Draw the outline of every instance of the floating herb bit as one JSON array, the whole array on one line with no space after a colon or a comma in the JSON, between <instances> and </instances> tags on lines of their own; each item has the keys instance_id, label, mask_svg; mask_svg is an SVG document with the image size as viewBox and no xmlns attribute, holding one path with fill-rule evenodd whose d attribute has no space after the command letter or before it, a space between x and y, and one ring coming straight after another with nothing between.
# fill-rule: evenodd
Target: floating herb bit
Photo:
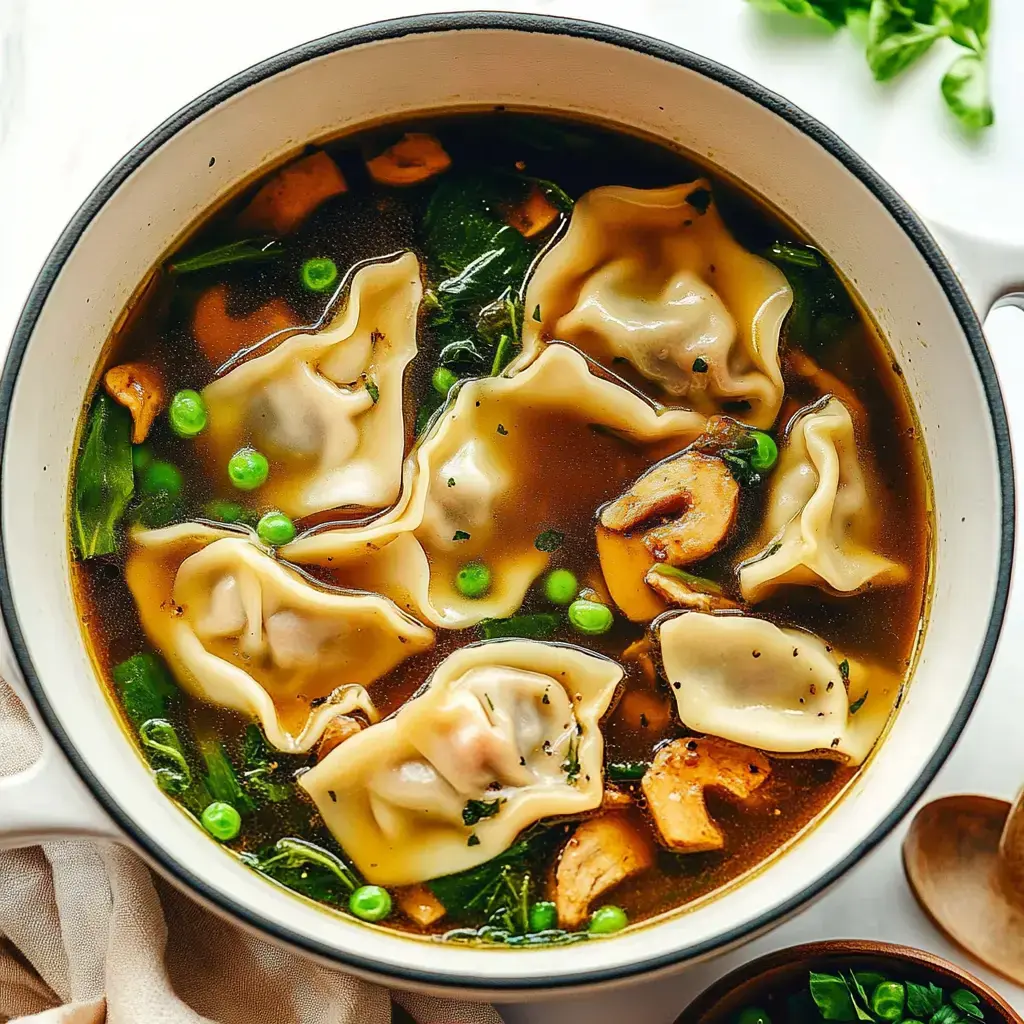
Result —
<instances>
[{"instance_id":1,"label":"floating herb bit","mask_svg":"<svg viewBox=\"0 0 1024 1024\"><path fill-rule=\"evenodd\" d=\"M492 618L481 621L479 628L485 639L506 638L547 639L554 635L562 621L561 616L555 613L534 613L517 615L506 618Z\"/></svg>"},{"instance_id":2,"label":"floating herb bit","mask_svg":"<svg viewBox=\"0 0 1024 1024\"><path fill-rule=\"evenodd\" d=\"M650 767L649 761L633 761L631 762L609 762L606 767L607 778L611 781L636 781L642 779Z\"/></svg>"},{"instance_id":3,"label":"floating herb bit","mask_svg":"<svg viewBox=\"0 0 1024 1024\"><path fill-rule=\"evenodd\" d=\"M560 531L553 529L548 529L539 534L535 540L535 546L539 551L547 553L552 553L558 550L562 545L564 541L564 534Z\"/></svg>"},{"instance_id":4,"label":"floating herb bit","mask_svg":"<svg viewBox=\"0 0 1024 1024\"><path fill-rule=\"evenodd\" d=\"M278 258L284 251L283 245L276 239L243 239L188 257L174 261L167 266L168 272L177 276L239 263L266 262Z\"/></svg>"},{"instance_id":5,"label":"floating herb bit","mask_svg":"<svg viewBox=\"0 0 1024 1024\"><path fill-rule=\"evenodd\" d=\"M301 267L300 276L303 286L311 292L323 292L332 286L338 278L338 268L334 261L325 257L317 257L306 260Z\"/></svg>"},{"instance_id":6,"label":"floating herb bit","mask_svg":"<svg viewBox=\"0 0 1024 1024\"><path fill-rule=\"evenodd\" d=\"M709 367L707 361L702 357L696 357L692 365L692 371L695 373L704 374L708 372Z\"/></svg>"},{"instance_id":7,"label":"floating herb bit","mask_svg":"<svg viewBox=\"0 0 1024 1024\"><path fill-rule=\"evenodd\" d=\"M372 377L364 373L362 376L363 383L374 404L378 403L380 396L379 387Z\"/></svg>"},{"instance_id":8,"label":"floating herb bit","mask_svg":"<svg viewBox=\"0 0 1024 1024\"><path fill-rule=\"evenodd\" d=\"M479 800L469 800L463 809L462 816L463 821L466 826L472 826L484 819L492 817L498 813L504 801L497 799L489 801Z\"/></svg>"}]
</instances>

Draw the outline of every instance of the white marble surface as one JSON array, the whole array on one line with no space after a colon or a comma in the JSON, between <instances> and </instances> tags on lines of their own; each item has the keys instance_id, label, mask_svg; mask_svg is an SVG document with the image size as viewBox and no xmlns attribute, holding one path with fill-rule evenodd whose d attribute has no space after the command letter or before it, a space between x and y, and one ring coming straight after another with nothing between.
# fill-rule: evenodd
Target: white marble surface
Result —
<instances>
[{"instance_id":1,"label":"white marble surface","mask_svg":"<svg viewBox=\"0 0 1024 1024\"><path fill-rule=\"evenodd\" d=\"M109 166L162 119L205 89L249 64L302 41L367 20L478 5L410 0L286 4L255 0L177 0L173 5L136 0L0 0L0 352L5 346L37 269L69 217ZM938 48L904 79L888 87L874 84L852 39L757 15L740 0L543 0L510 2L504 8L602 20L664 38L719 59L783 93L834 128L875 165L925 215L980 237L1024 245L1024 5L1018 0L994 0L993 60L998 124L981 139L966 140L943 109L936 84L948 57ZM958 956L921 915L904 882L899 859L902 828L812 908L754 944L675 976L628 989L553 1003L505 1007L508 1021L595 1024L627 1019L639 1024L670 1022L684 1005L721 973L769 949L823 937L879 937ZM1011 598L1007 628L986 689L963 738L928 795L972 790L1010 798L1024 777L1020 680L1024 677L1024 650L1017 646L1024 622L1024 595L1018 585ZM1024 391L1024 316L1005 308L991 315L986 325L1010 409L1013 432L1020 451ZM1024 1012L1024 990L989 976L989 980Z\"/></svg>"}]
</instances>

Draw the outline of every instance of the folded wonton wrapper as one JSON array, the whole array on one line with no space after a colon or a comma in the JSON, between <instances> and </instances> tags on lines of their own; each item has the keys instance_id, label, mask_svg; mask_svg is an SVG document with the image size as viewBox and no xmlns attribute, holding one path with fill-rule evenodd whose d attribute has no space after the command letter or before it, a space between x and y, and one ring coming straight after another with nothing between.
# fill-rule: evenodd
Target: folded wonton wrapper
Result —
<instances>
[{"instance_id":1,"label":"folded wonton wrapper","mask_svg":"<svg viewBox=\"0 0 1024 1024\"><path fill-rule=\"evenodd\" d=\"M760 534L749 550L755 553L740 564L739 574L742 596L749 603L761 601L783 584L814 585L838 594L853 594L869 584L877 586L903 582L907 577L907 568L881 555L876 548L881 516L875 487L868 488L849 411L837 398L827 398L799 412L791 421L772 480L765 518Z\"/></svg>"},{"instance_id":2,"label":"folded wonton wrapper","mask_svg":"<svg viewBox=\"0 0 1024 1024\"><path fill-rule=\"evenodd\" d=\"M300 779L336 839L368 882L384 885L408 885L472 868L506 851L525 828L546 817L576 814L599 807L603 797L603 739L599 725L623 677L623 669L611 660L570 646L524 640L499 640L461 648L438 666L424 691L386 720L348 739Z\"/></svg>"},{"instance_id":3,"label":"folded wonton wrapper","mask_svg":"<svg viewBox=\"0 0 1024 1024\"><path fill-rule=\"evenodd\" d=\"M661 410L631 391L592 373L587 359L566 345L551 345L528 367L516 375L469 380L462 384L408 463L402 503L368 527L326 529L306 535L281 549L281 556L296 563L316 563L332 569L344 585L388 595L403 608L437 626L466 629L485 618L508 616L519 608L531 583L546 567L551 555L535 546L536 537L547 528L577 514L579 506L597 508L664 454L684 447L704 430L704 416L684 410ZM543 472L544 458L562 459L570 447L576 460L605 466L601 452L614 451L602 475L577 479L570 488L554 463L551 472ZM457 590L456 577L460 566L480 559L491 569L492 587L482 598L467 598ZM530 471L529 500L523 501L524 484L515 474ZM615 436L634 443L631 455Z\"/></svg>"},{"instance_id":4,"label":"folded wonton wrapper","mask_svg":"<svg viewBox=\"0 0 1024 1024\"><path fill-rule=\"evenodd\" d=\"M399 496L404 451L403 384L405 369L416 353L416 316L422 292L418 260L408 252L397 259L364 267L355 274L345 307L322 332L293 334L268 353L242 363L204 389L210 424L196 442L204 446L219 475L233 452L250 443L269 457L272 468L260 498L296 518L345 505L377 510L392 504Z\"/></svg>"},{"instance_id":5,"label":"folded wonton wrapper","mask_svg":"<svg viewBox=\"0 0 1024 1024\"><path fill-rule=\"evenodd\" d=\"M705 179L650 191L615 185L594 189L577 200L567 233L540 261L526 291L522 352L513 369L530 363L549 339L569 342L611 368L615 359L625 359L656 386L656 396L667 404L692 409L707 416L728 411L753 426L770 428L781 406L784 391L778 353L781 325L792 304L792 291L784 275L770 263L738 246L721 220ZM726 403L749 403L749 411Z\"/></svg>"},{"instance_id":6,"label":"folded wonton wrapper","mask_svg":"<svg viewBox=\"0 0 1024 1024\"><path fill-rule=\"evenodd\" d=\"M360 709L373 721L378 716L364 687L385 674L406 658L432 645L434 633L376 594L331 592L313 585L269 555L247 534L190 523L160 529L134 532L125 572L146 635L167 660L178 680L199 698L259 719L271 745L290 754L311 749L333 717ZM329 698L314 708L313 700Z\"/></svg>"},{"instance_id":7,"label":"folded wonton wrapper","mask_svg":"<svg viewBox=\"0 0 1024 1024\"><path fill-rule=\"evenodd\" d=\"M681 721L693 730L773 753L788 754L822 753L841 755L852 765L859 765L867 757L887 723L901 686L901 679L886 669L842 658L823 639L802 630L781 628L768 621L744 615L687 612L663 618L657 628L665 673L675 697ZM845 660L846 674L839 666Z\"/></svg>"}]
</instances>

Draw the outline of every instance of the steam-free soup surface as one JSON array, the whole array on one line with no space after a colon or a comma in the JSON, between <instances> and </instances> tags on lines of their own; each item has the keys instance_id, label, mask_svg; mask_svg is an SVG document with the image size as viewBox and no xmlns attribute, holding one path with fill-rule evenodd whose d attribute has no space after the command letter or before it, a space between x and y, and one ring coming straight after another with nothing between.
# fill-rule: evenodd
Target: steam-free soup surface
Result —
<instances>
[{"instance_id":1,"label":"steam-free soup surface","mask_svg":"<svg viewBox=\"0 0 1024 1024\"><path fill-rule=\"evenodd\" d=\"M299 175L273 170L210 215L150 277L108 347L83 424L83 447L71 497L80 615L100 672L159 784L215 836L270 878L330 907L406 931L463 941L562 942L611 931L704 898L763 862L824 812L858 770L844 738L806 751L766 729L763 744L683 723L681 694L717 671L717 654L673 679L668 623L677 615L743 616L812 635L843 693L842 729L882 729L911 667L926 600L929 525L922 458L901 378L881 338L824 258L760 202L673 151L597 127L498 111L384 127L299 153ZM339 790L313 783L360 748L461 648L486 641L501 672L501 638L512 636L598 654L622 670L593 736L569 737L565 784L577 801L597 786L587 809L542 815L492 858L456 875L374 885L374 865L356 863L314 795ZM675 359L691 390L673 394L638 356L573 330L589 294L601 338L615 291L632 303L624 333L643 336L671 295L648 284L676 235L609 286L622 261L589 267L575 225L594 217L596 245L616 246L619 230L587 195L607 185L663 190L700 180L687 221L718 216L739 267L763 266L788 303L779 338L777 406L755 425L756 400L695 390L707 357ZM295 489L264 499L287 459L265 440L275 429L299 479L322 471L325 462L302 451L309 393L257 386L236 433L218 439L224 415L212 385L290 345L338 331L365 270L393 265L405 252L419 261L408 282L379 301L380 317L410 308L408 365L389 372L379 331L366 344L379 361L325 386L378 417L367 439L371 473L393 472L397 493L384 503L311 508ZM653 466L688 450L716 463L737 507L725 533L696 559L676 559L650 533L694 514L696 483L663 494L645 517L618 531L597 520ZM165 550L151 531L197 521L253 546L264 608L261 640L212 625L244 573L211 598L202 623L182 600L182 565L212 548L210 536ZM803 435L809 454L784 516L795 523L836 458L840 498L824 530L867 576L846 590L806 569L748 587L741 565L785 555L801 534L763 536ZM721 771L722 751L745 750L751 779L706 781L703 807L718 839L675 834L654 778L711 764ZM265 717L233 709L171 639L182 628L238 675L290 680L266 705L293 747L276 750ZM308 594L373 599L362 626L338 634L350 605L324 605L323 663L299 669L305 653L271 645ZM338 695L395 631L404 634L384 672L305 748L301 733ZM522 795L497 775L464 813L466 856ZM619 864L621 879L570 913L568 889L604 855ZM671 285L703 317L723 273L703 258L700 288L680 270ZM573 750L596 741L604 780L573 776ZM727 667L707 697L714 715L743 680ZM135 399L109 386L108 370L134 366ZM853 443L832 441L823 417L848 415ZM656 566L685 596L667 596L644 580ZM569 312L529 304L532 294L568 295ZM712 316L686 336L700 348L722 326ZM250 446L267 455L267 483L250 454L228 467L229 456ZM140 396L159 411L140 441ZM747 707L784 698L740 686ZM582 383L544 369L578 360ZM322 384L330 356L321 351L307 360ZM143 566L134 597L125 580L126 564ZM867 494L856 508L841 504L860 482ZM459 516L481 516L482 526L461 530ZM529 372L537 390L508 388ZM362 297L369 316L378 316L371 288ZM145 536L155 537L160 557L146 555ZM385 436L399 458L385 467Z\"/></svg>"}]
</instances>

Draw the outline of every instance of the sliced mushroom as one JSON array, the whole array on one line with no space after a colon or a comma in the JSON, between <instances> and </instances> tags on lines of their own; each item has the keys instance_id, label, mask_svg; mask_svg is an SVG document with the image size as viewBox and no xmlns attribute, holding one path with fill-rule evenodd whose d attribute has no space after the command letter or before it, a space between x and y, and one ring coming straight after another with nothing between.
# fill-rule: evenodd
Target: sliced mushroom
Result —
<instances>
[{"instance_id":1,"label":"sliced mushroom","mask_svg":"<svg viewBox=\"0 0 1024 1024\"><path fill-rule=\"evenodd\" d=\"M796 349L789 349L784 360L786 368L797 375L806 379L818 392L821 396L832 395L842 401L856 422L864 422L867 416L865 408L861 400L847 384L834 374L818 365L811 357Z\"/></svg>"},{"instance_id":2,"label":"sliced mushroom","mask_svg":"<svg viewBox=\"0 0 1024 1024\"><path fill-rule=\"evenodd\" d=\"M362 730L363 724L356 718L344 715L339 715L329 721L321 737L317 747L317 762L321 761L338 746L343 742Z\"/></svg>"},{"instance_id":3,"label":"sliced mushroom","mask_svg":"<svg viewBox=\"0 0 1024 1024\"><path fill-rule=\"evenodd\" d=\"M757 750L717 738L675 740L660 749L642 781L642 788L662 841L667 848L677 853L691 853L722 849L725 845L725 836L709 815L705 802L705 789L718 789L740 799L747 799L770 776L771 766L767 758Z\"/></svg>"},{"instance_id":4,"label":"sliced mushroom","mask_svg":"<svg viewBox=\"0 0 1024 1024\"><path fill-rule=\"evenodd\" d=\"M376 157L367 162L367 168L372 178L380 184L402 187L417 184L445 171L451 166L451 159L437 138L427 133L406 133L400 140Z\"/></svg>"},{"instance_id":5,"label":"sliced mushroom","mask_svg":"<svg viewBox=\"0 0 1024 1024\"><path fill-rule=\"evenodd\" d=\"M576 929L586 921L593 901L621 882L646 870L653 864L654 854L650 843L624 815L616 813L590 819L580 824L564 848L556 873L556 905L560 926L567 929Z\"/></svg>"},{"instance_id":6,"label":"sliced mushroom","mask_svg":"<svg viewBox=\"0 0 1024 1024\"><path fill-rule=\"evenodd\" d=\"M656 564L645 574L645 582L664 599L675 605L691 610L706 612L716 610L738 608L737 604L719 592L709 590L699 589L698 578L687 579L684 575L662 571L666 568Z\"/></svg>"},{"instance_id":7,"label":"sliced mushroom","mask_svg":"<svg viewBox=\"0 0 1024 1024\"><path fill-rule=\"evenodd\" d=\"M739 486L726 465L720 458L689 450L680 455L658 464L638 479L626 493L603 508L600 519L603 527L622 533L661 517L668 521L645 530L643 542L657 560L678 566L692 563L708 556L724 543L734 523L738 504Z\"/></svg>"},{"instance_id":8,"label":"sliced mushroom","mask_svg":"<svg viewBox=\"0 0 1024 1024\"><path fill-rule=\"evenodd\" d=\"M161 376L153 366L145 363L127 363L113 367L107 371L104 377L104 386L109 395L130 411L133 422L132 443L139 444L145 440L154 421L165 405L165 393Z\"/></svg>"},{"instance_id":9,"label":"sliced mushroom","mask_svg":"<svg viewBox=\"0 0 1024 1024\"><path fill-rule=\"evenodd\" d=\"M441 920L446 914L446 908L428 887L424 885L417 885L399 890L396 895L399 908L408 918L421 928L427 928Z\"/></svg>"},{"instance_id":10,"label":"sliced mushroom","mask_svg":"<svg viewBox=\"0 0 1024 1024\"><path fill-rule=\"evenodd\" d=\"M560 211L535 183L523 203L508 212L507 221L526 238L533 237L546 229L558 218Z\"/></svg>"},{"instance_id":11,"label":"sliced mushroom","mask_svg":"<svg viewBox=\"0 0 1024 1024\"><path fill-rule=\"evenodd\" d=\"M324 201L347 191L347 184L338 166L326 152L316 151L289 164L275 172L257 192L239 215L238 224L243 229L285 234L294 230Z\"/></svg>"},{"instance_id":12,"label":"sliced mushroom","mask_svg":"<svg viewBox=\"0 0 1024 1024\"><path fill-rule=\"evenodd\" d=\"M601 807L601 811L610 811L621 810L633 805L633 800L630 794L613 786L606 785L603 796Z\"/></svg>"}]
</instances>

